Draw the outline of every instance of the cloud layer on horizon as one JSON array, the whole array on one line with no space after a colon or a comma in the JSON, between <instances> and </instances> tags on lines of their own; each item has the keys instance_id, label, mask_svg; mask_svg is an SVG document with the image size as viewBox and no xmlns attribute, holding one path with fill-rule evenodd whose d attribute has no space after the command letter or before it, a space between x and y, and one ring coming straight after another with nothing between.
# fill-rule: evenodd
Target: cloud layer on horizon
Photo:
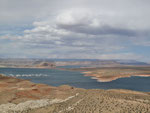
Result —
<instances>
[{"instance_id":1,"label":"cloud layer on horizon","mask_svg":"<svg viewBox=\"0 0 150 113\"><path fill-rule=\"evenodd\" d=\"M20 34L11 34L9 29L7 33L2 33L3 29L0 32L0 45L1 43L0 57L19 57L28 57L51 58L89 58L112 59L126 59L149 60L147 51L150 47L150 32L149 34L150 26L149 20L150 18L149 11L150 9L148 5L149 1L147 0L142 1L138 0L131 0L133 1L125 0L115 0L115 2L110 1L98 0L94 0L92 3L90 0L72 1L65 0L60 3L58 0L49 2L51 1L46 0L42 2L41 0L31 0L31 2L22 2L26 5L30 4L26 12L21 6L17 7L22 11L15 9L11 11L11 7L15 6L22 5L18 0L14 0L17 1L7 6L3 6L2 11L0 22L4 22L1 25L9 27L11 25L13 26L17 25L21 27L25 24L33 27L26 27L18 32L23 32ZM3 4L8 3L8 0L4 1L2 0ZM142 48L145 52L141 55ZM12 16L12 22L8 17ZM14 15L9 15L14 11ZM60 8L57 6L61 4ZM4 23L10 23L10 25ZM12 6L9 8L8 6ZM36 12L36 8L38 12ZM20 17L19 19L16 17ZM6 9L6 11L3 10Z\"/></svg>"}]
</instances>

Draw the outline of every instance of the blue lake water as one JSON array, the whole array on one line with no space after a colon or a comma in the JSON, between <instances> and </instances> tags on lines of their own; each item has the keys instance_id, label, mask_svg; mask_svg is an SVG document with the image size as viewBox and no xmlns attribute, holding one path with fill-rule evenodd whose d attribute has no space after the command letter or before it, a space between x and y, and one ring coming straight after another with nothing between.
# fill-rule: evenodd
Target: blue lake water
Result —
<instances>
[{"instance_id":1,"label":"blue lake water","mask_svg":"<svg viewBox=\"0 0 150 113\"><path fill-rule=\"evenodd\" d=\"M82 73L75 71L70 71L51 69L36 69L18 68L0 68L0 73L9 76L14 76L18 78L31 80L33 82L38 83L42 83L54 86L58 86L66 84L69 85L80 88L93 89L126 89L139 91L150 92L150 77L138 77L122 78L109 82L97 82L97 80L93 79L90 78L92 77L84 77Z\"/></svg>"}]
</instances>

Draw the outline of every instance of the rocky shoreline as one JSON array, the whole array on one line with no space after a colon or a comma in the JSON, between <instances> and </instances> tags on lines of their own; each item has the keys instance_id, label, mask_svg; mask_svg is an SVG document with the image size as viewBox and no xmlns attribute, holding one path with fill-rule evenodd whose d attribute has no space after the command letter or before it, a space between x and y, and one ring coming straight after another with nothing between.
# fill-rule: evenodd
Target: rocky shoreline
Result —
<instances>
[{"instance_id":1,"label":"rocky shoreline","mask_svg":"<svg viewBox=\"0 0 150 113\"><path fill-rule=\"evenodd\" d=\"M116 113L131 112L135 113L139 112L146 113L150 112L150 92L142 92L127 90L114 90L116 89L111 90L91 89L87 89L77 88L65 85L57 87L50 86L43 84L36 84L31 82L27 80L17 79L17 78L0 75L0 112L3 113L57 113L84 113L82 112L90 113Z\"/></svg>"},{"instance_id":2,"label":"rocky shoreline","mask_svg":"<svg viewBox=\"0 0 150 113\"><path fill-rule=\"evenodd\" d=\"M116 80L120 78L125 78L134 76L143 77L150 77L150 75L118 75L112 76L106 77L108 76L104 77L106 76L102 76L99 74L93 74L90 72L83 72L84 76L91 76L92 79L95 79L99 82L110 82L114 80Z\"/></svg>"}]
</instances>

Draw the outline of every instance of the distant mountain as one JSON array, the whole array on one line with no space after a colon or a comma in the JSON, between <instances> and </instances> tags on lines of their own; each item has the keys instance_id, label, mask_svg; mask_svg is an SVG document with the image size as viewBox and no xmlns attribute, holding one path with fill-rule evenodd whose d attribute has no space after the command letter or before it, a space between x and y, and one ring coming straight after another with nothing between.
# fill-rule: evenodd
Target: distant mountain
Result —
<instances>
[{"instance_id":1,"label":"distant mountain","mask_svg":"<svg viewBox=\"0 0 150 113\"><path fill-rule=\"evenodd\" d=\"M54 63L46 62L41 62L41 63L35 66L35 67L48 68L54 68L55 66L55 64Z\"/></svg>"},{"instance_id":2,"label":"distant mountain","mask_svg":"<svg viewBox=\"0 0 150 113\"><path fill-rule=\"evenodd\" d=\"M35 66L40 67L47 67L64 66L70 66L68 65L74 66L72 65L77 66L77 65L80 66L97 67L109 66L113 66L128 65L150 65L150 64L147 63L134 60L124 60L116 59L118 60L113 60L109 59L111 60L95 59L0 59L0 66L13 67L37 67Z\"/></svg>"},{"instance_id":3,"label":"distant mountain","mask_svg":"<svg viewBox=\"0 0 150 113\"><path fill-rule=\"evenodd\" d=\"M119 64L130 65L150 65L150 64L149 64L145 62L138 61L134 60L118 60L115 62L121 63Z\"/></svg>"}]
</instances>

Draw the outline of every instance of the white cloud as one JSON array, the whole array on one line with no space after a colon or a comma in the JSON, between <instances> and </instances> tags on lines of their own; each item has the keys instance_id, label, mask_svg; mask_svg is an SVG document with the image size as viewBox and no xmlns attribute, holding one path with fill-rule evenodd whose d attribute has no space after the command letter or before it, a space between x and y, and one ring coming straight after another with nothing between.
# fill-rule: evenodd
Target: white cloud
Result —
<instances>
[{"instance_id":1,"label":"white cloud","mask_svg":"<svg viewBox=\"0 0 150 113\"><path fill-rule=\"evenodd\" d=\"M12 41L12 43L17 44L17 51L21 53L22 51L28 55L34 54L38 54L39 49L39 55L49 57L49 55L61 57L67 57L86 58L84 57L93 58L103 58L101 59L110 58L118 59L121 58L137 58L138 55L129 52L128 48L132 48L137 45L146 46L150 46L149 33L150 26L149 19L150 19L149 12L150 9L147 0L142 1L138 0L112 0L108 1L104 0L66 0L57 0L53 1L49 0L25 0L27 1L14 0L13 3L8 0L2 0L0 3L0 22L4 24L32 24L32 28L24 30L24 34L18 35L13 36L8 34L0 36L0 40L4 41L8 46L8 51L10 48L10 44L6 41Z\"/></svg>"}]
</instances>

